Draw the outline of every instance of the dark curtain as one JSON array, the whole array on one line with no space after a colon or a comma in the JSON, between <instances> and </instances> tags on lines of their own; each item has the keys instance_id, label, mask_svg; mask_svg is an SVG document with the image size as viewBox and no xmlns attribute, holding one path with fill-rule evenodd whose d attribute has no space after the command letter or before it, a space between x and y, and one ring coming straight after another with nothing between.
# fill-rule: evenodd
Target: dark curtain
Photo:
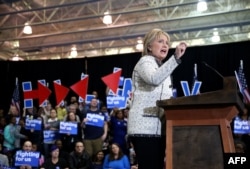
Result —
<instances>
[{"instance_id":1,"label":"dark curtain","mask_svg":"<svg viewBox=\"0 0 250 169\"><path fill-rule=\"evenodd\" d=\"M130 78L135 65L141 56L141 53L134 53L132 54L122 54L109 56L95 57L87 57L79 59L44 60L36 61L21 61L17 62L9 61L0 61L0 107L7 111L8 110L15 85L15 78L18 77L21 100L23 95L22 90L22 82L27 81L31 81L32 83L33 89L37 89L37 80L45 79L52 91L49 99L55 106L55 98L53 86L53 80L61 79L62 85L69 87L79 81L82 73L89 74L89 82L88 91L89 95L94 89L98 92L101 100L105 101L105 93L106 87L104 83L102 82L101 77L112 73L114 67L122 68L122 75L126 78ZM194 63L196 63L198 68L198 79L202 82L201 93L220 89L222 86L222 78L204 64L204 62L214 68L223 76L234 76L234 71L239 69L240 60L243 60L244 64L244 70L248 84L250 84L249 80L250 70L249 66L250 62L249 49L250 45L250 41L234 43L206 46L189 47L186 52L184 57L182 59L182 63L173 73L173 77L174 87L177 87L178 96L183 96L180 84L180 80L187 80L191 86L194 70ZM73 95L76 95L71 89L66 99ZM174 49L170 49L168 57L169 56L174 53Z\"/></svg>"}]
</instances>

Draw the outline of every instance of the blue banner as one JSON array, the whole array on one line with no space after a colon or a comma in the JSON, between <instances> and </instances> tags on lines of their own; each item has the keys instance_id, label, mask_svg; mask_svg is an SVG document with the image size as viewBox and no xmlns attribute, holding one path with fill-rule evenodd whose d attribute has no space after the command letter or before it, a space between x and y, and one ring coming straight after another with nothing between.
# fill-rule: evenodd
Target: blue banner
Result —
<instances>
[{"instance_id":1,"label":"blue banner","mask_svg":"<svg viewBox=\"0 0 250 169\"><path fill-rule=\"evenodd\" d=\"M236 117L234 121L234 131L232 131L236 134L250 134L250 121L248 120L243 120L238 117Z\"/></svg>"},{"instance_id":2,"label":"blue banner","mask_svg":"<svg viewBox=\"0 0 250 169\"><path fill-rule=\"evenodd\" d=\"M40 152L32 152L22 151L18 151L16 152L15 161L15 166L17 166L28 165L33 167L37 167L39 166L39 162Z\"/></svg>"},{"instance_id":3,"label":"blue banner","mask_svg":"<svg viewBox=\"0 0 250 169\"><path fill-rule=\"evenodd\" d=\"M122 96L121 96L110 95L106 97L107 103L107 108L111 109L115 107L119 108L121 109L126 107L127 103L127 101L128 97Z\"/></svg>"},{"instance_id":4,"label":"blue banner","mask_svg":"<svg viewBox=\"0 0 250 169\"><path fill-rule=\"evenodd\" d=\"M59 132L54 130L44 130L43 133L44 139L44 143L50 143L56 141L59 137Z\"/></svg>"},{"instance_id":5,"label":"blue banner","mask_svg":"<svg viewBox=\"0 0 250 169\"><path fill-rule=\"evenodd\" d=\"M25 129L31 130L29 129L37 130L41 130L42 125L42 121L37 119L32 119L32 120L28 118L26 118L25 123Z\"/></svg>"},{"instance_id":6,"label":"blue banner","mask_svg":"<svg viewBox=\"0 0 250 169\"><path fill-rule=\"evenodd\" d=\"M77 129L78 127L77 122L60 122L60 126L59 133L69 134L76 135L77 133Z\"/></svg>"},{"instance_id":7,"label":"blue banner","mask_svg":"<svg viewBox=\"0 0 250 169\"><path fill-rule=\"evenodd\" d=\"M102 115L90 113L87 113L86 117L87 119L86 125L90 125L99 127L103 127L104 125L104 118L106 118Z\"/></svg>"}]
</instances>

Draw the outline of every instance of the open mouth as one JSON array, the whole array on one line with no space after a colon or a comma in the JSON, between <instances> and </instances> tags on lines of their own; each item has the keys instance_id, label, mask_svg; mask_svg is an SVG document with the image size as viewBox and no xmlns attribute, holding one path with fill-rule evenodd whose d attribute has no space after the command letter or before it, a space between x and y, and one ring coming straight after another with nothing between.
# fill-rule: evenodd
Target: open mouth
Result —
<instances>
[{"instance_id":1,"label":"open mouth","mask_svg":"<svg viewBox=\"0 0 250 169\"><path fill-rule=\"evenodd\" d=\"M161 49L161 53L166 54L167 51L163 49L162 51Z\"/></svg>"}]
</instances>

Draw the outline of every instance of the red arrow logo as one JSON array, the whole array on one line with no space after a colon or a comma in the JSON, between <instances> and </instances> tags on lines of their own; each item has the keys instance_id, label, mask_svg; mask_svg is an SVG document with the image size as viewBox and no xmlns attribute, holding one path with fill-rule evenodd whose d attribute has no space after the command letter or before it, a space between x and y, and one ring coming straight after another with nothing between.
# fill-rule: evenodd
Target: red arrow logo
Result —
<instances>
[{"instance_id":1,"label":"red arrow logo","mask_svg":"<svg viewBox=\"0 0 250 169\"><path fill-rule=\"evenodd\" d=\"M116 93L117 89L119 85L120 78L122 70L121 69L111 74L105 76L101 78L104 83L114 92L112 93Z\"/></svg>"},{"instance_id":2,"label":"red arrow logo","mask_svg":"<svg viewBox=\"0 0 250 169\"><path fill-rule=\"evenodd\" d=\"M42 84L43 83L38 82L38 88L37 90L27 91L24 92L24 99L38 99L39 101L39 105L40 105L48 98L51 93L51 90Z\"/></svg>"},{"instance_id":3,"label":"red arrow logo","mask_svg":"<svg viewBox=\"0 0 250 169\"><path fill-rule=\"evenodd\" d=\"M70 90L66 87L62 86L62 85L55 82L54 81L54 86L56 98L57 104L58 105L60 104L63 99L64 101L64 97L65 98L69 91Z\"/></svg>"},{"instance_id":4,"label":"red arrow logo","mask_svg":"<svg viewBox=\"0 0 250 169\"><path fill-rule=\"evenodd\" d=\"M86 97L88 85L88 80L89 78L87 74L85 77L78 82L71 86L70 88L81 97L84 98Z\"/></svg>"}]
</instances>

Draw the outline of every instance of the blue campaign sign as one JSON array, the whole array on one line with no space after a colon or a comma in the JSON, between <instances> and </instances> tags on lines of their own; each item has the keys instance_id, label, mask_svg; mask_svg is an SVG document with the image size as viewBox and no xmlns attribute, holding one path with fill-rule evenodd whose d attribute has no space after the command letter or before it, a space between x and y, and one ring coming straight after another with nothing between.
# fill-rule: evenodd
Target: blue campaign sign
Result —
<instances>
[{"instance_id":1,"label":"blue campaign sign","mask_svg":"<svg viewBox=\"0 0 250 169\"><path fill-rule=\"evenodd\" d=\"M191 94L194 95L195 95L199 94L201 85L203 83L200 81L195 81Z\"/></svg>"},{"instance_id":2,"label":"blue campaign sign","mask_svg":"<svg viewBox=\"0 0 250 169\"><path fill-rule=\"evenodd\" d=\"M104 117L105 119L104 115L89 113L86 114L87 122L84 124L89 125L100 127L103 127L104 125Z\"/></svg>"},{"instance_id":3,"label":"blue campaign sign","mask_svg":"<svg viewBox=\"0 0 250 169\"><path fill-rule=\"evenodd\" d=\"M243 120L237 116L234 121L234 128L233 132L236 134L250 134L250 120Z\"/></svg>"},{"instance_id":4,"label":"blue campaign sign","mask_svg":"<svg viewBox=\"0 0 250 169\"><path fill-rule=\"evenodd\" d=\"M195 80L194 85L192 89L191 94L190 91L189 85L187 81L181 81L181 86L185 97L186 96L195 95L199 94L201 85L203 83L200 81L196 81Z\"/></svg>"},{"instance_id":5,"label":"blue campaign sign","mask_svg":"<svg viewBox=\"0 0 250 169\"><path fill-rule=\"evenodd\" d=\"M88 104L90 103L93 98L95 98L95 95L93 95L87 94L85 99L85 103Z\"/></svg>"},{"instance_id":6,"label":"blue campaign sign","mask_svg":"<svg viewBox=\"0 0 250 169\"><path fill-rule=\"evenodd\" d=\"M22 87L24 92L27 91L31 91L32 89L31 81L27 81L29 82L24 82L22 83Z\"/></svg>"},{"instance_id":7,"label":"blue campaign sign","mask_svg":"<svg viewBox=\"0 0 250 169\"><path fill-rule=\"evenodd\" d=\"M59 132L54 130L44 130L43 133L44 139L44 143L50 143L57 140L59 137Z\"/></svg>"},{"instance_id":8,"label":"blue campaign sign","mask_svg":"<svg viewBox=\"0 0 250 169\"><path fill-rule=\"evenodd\" d=\"M190 96L190 92L189 85L187 81L181 81L182 91L183 89L184 96Z\"/></svg>"},{"instance_id":9,"label":"blue campaign sign","mask_svg":"<svg viewBox=\"0 0 250 169\"><path fill-rule=\"evenodd\" d=\"M33 99L24 99L24 107L27 108L33 108Z\"/></svg>"},{"instance_id":10,"label":"blue campaign sign","mask_svg":"<svg viewBox=\"0 0 250 169\"><path fill-rule=\"evenodd\" d=\"M126 108L128 96L127 98L124 96L118 96L110 95L109 97L108 95L106 99L107 103L107 108L111 109L115 107L119 108L121 109Z\"/></svg>"},{"instance_id":11,"label":"blue campaign sign","mask_svg":"<svg viewBox=\"0 0 250 169\"><path fill-rule=\"evenodd\" d=\"M30 151L32 152L22 151L18 151L16 152L15 161L15 166L29 165L30 166L34 167L38 167L39 163L40 152L34 152Z\"/></svg>"},{"instance_id":12,"label":"blue campaign sign","mask_svg":"<svg viewBox=\"0 0 250 169\"><path fill-rule=\"evenodd\" d=\"M23 92L33 91L32 90L32 86L31 81L26 81L28 82L23 82L22 84ZM32 108L33 106L33 99L24 99L24 108Z\"/></svg>"},{"instance_id":13,"label":"blue campaign sign","mask_svg":"<svg viewBox=\"0 0 250 169\"><path fill-rule=\"evenodd\" d=\"M31 130L29 129L37 130L41 130L42 122L41 120L36 119L32 119L26 118L25 123L25 129Z\"/></svg>"},{"instance_id":14,"label":"blue campaign sign","mask_svg":"<svg viewBox=\"0 0 250 169\"><path fill-rule=\"evenodd\" d=\"M127 106L127 102L130 98L131 97L132 83L132 79L130 78L125 78L123 81L123 88L120 88L118 89L116 94L115 94L110 90L108 95L106 99L107 101L107 108L111 109L115 107L122 109L126 108Z\"/></svg>"},{"instance_id":15,"label":"blue campaign sign","mask_svg":"<svg viewBox=\"0 0 250 169\"><path fill-rule=\"evenodd\" d=\"M69 134L76 135L77 133L77 129L78 127L77 122L60 122L59 134L60 133Z\"/></svg>"}]
</instances>

